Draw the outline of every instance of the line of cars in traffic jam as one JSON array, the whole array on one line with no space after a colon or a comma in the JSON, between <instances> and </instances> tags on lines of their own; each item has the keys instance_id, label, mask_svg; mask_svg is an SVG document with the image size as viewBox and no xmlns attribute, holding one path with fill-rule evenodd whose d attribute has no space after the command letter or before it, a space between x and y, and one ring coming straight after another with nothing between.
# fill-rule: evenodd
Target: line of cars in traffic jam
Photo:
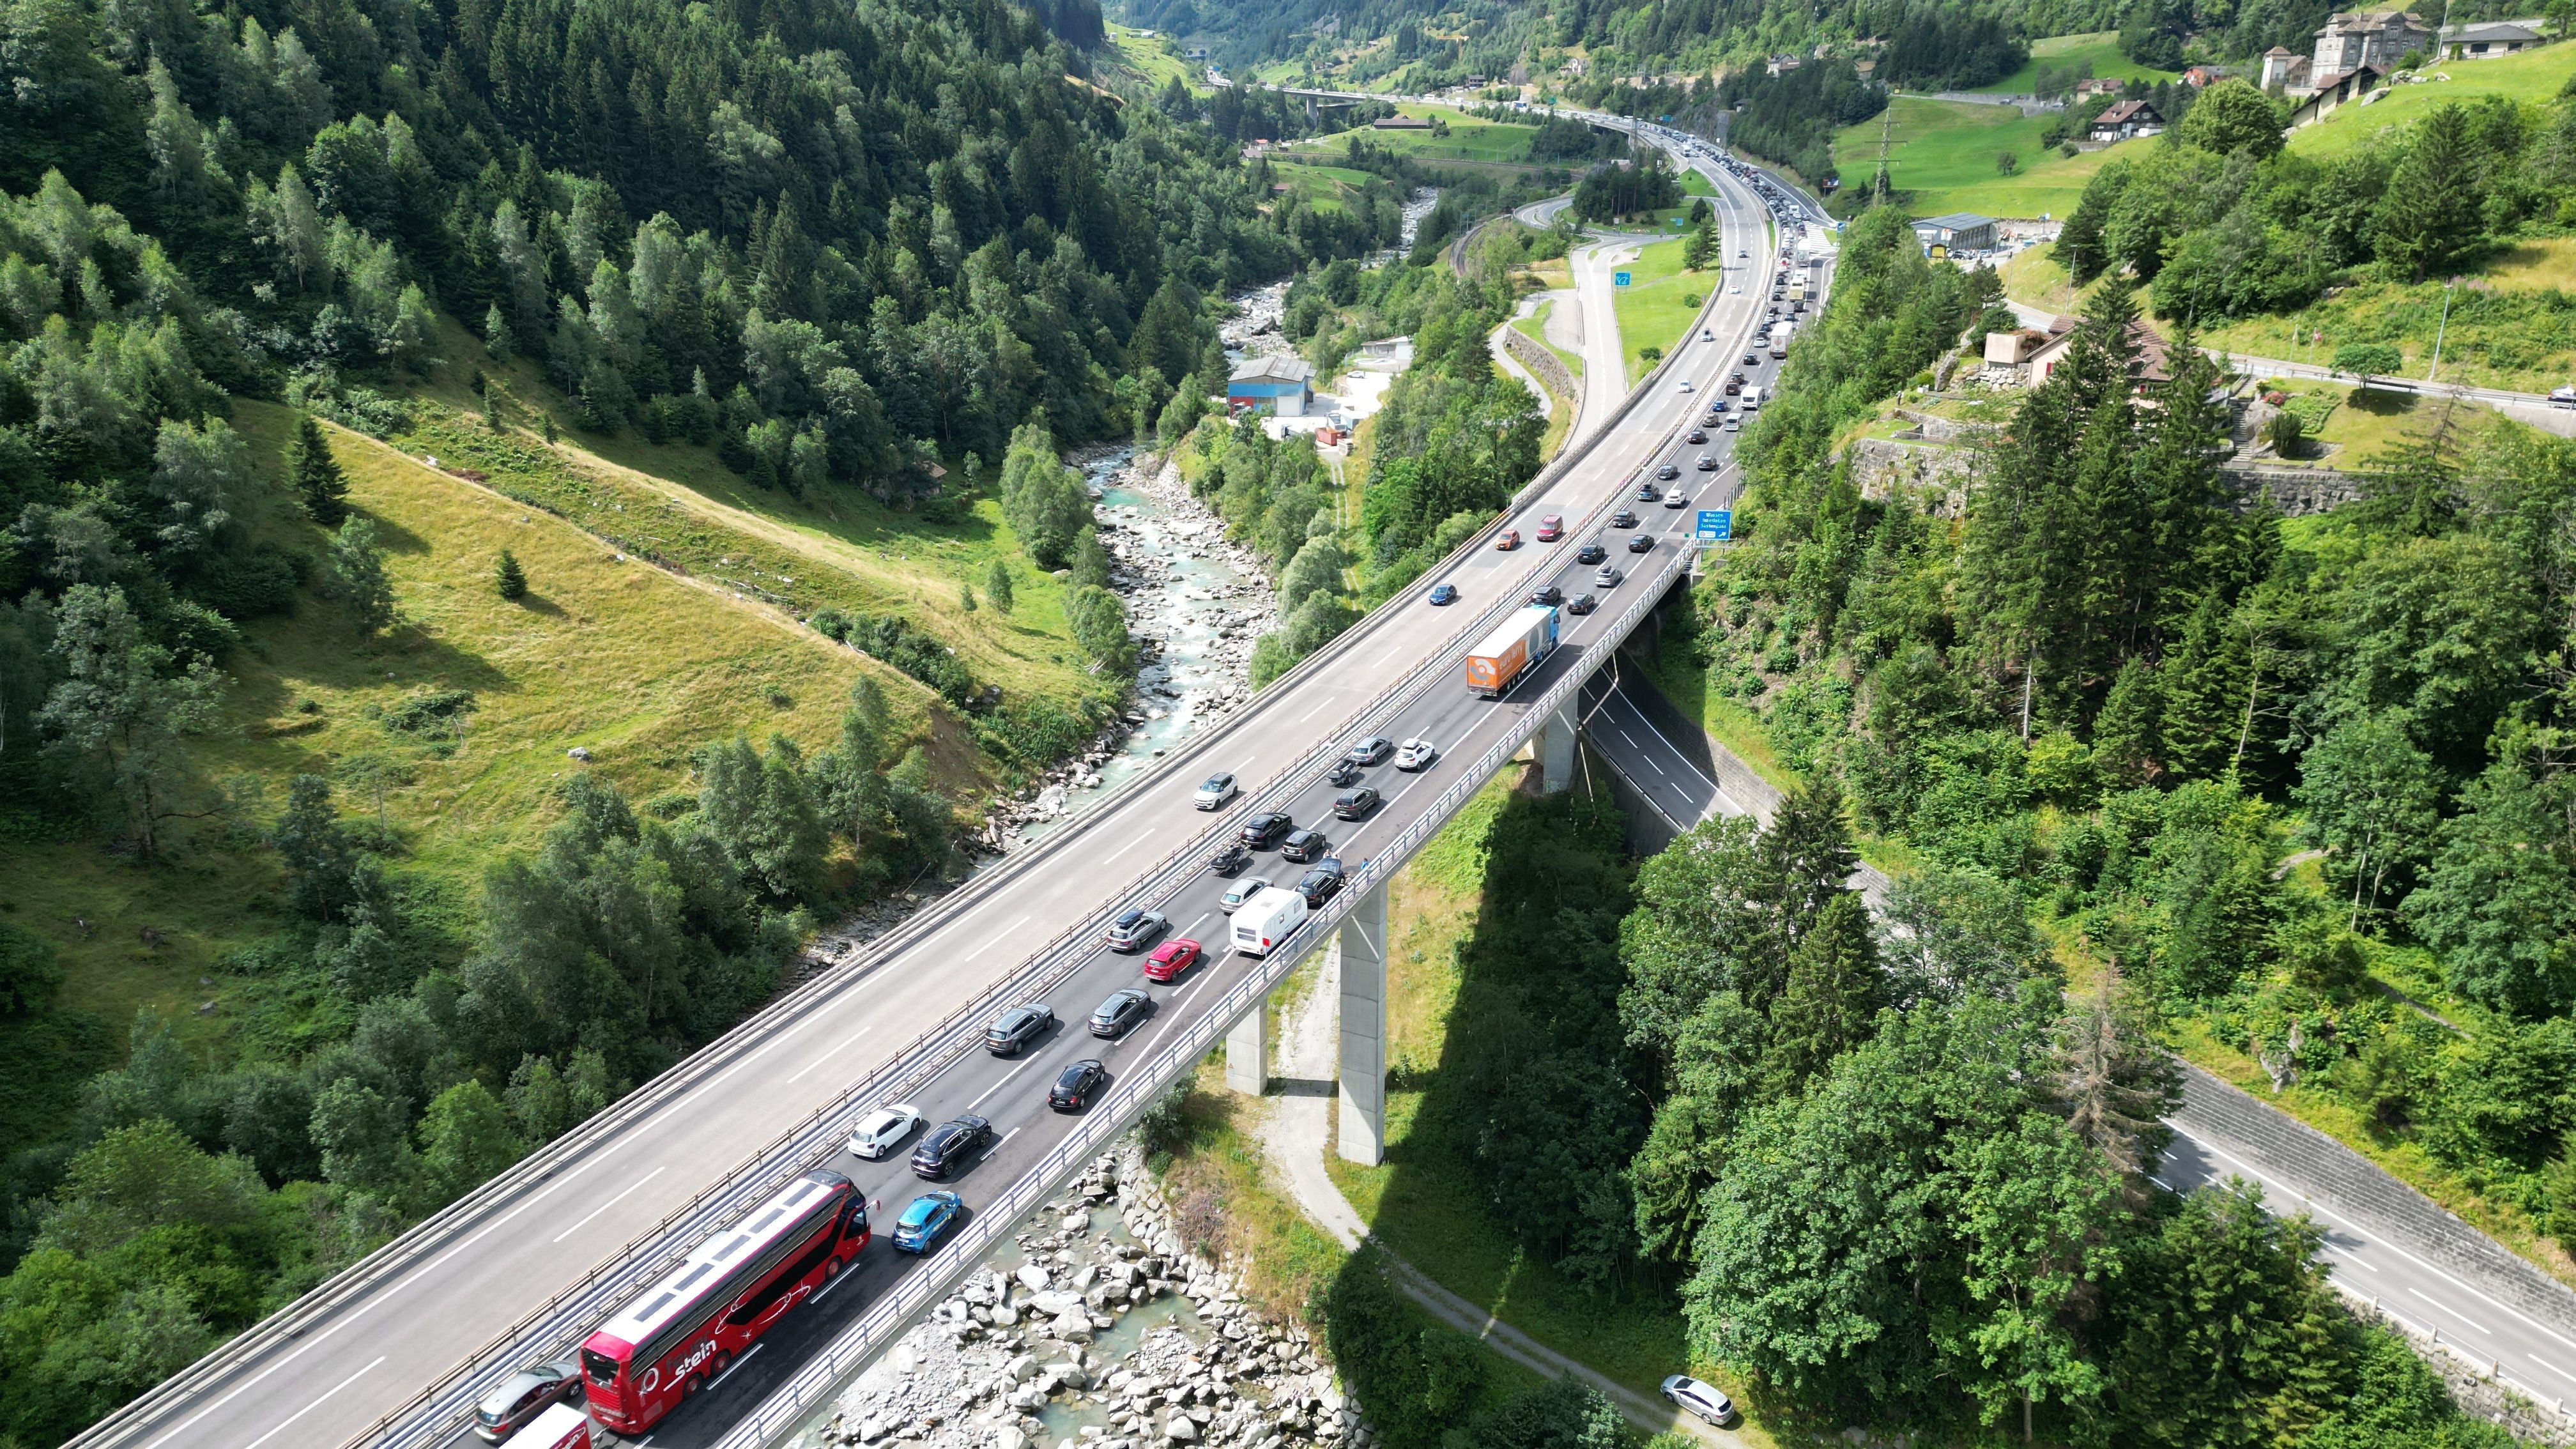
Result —
<instances>
[{"instance_id":1,"label":"line of cars in traffic jam","mask_svg":"<svg viewBox=\"0 0 2576 1449\"><path fill-rule=\"evenodd\" d=\"M708 1239L625 1305L571 1357L532 1364L495 1385L478 1403L472 1424L478 1438L520 1449L589 1449L593 1419L625 1435L643 1435L688 1396L720 1379L767 1328L800 1302L821 1297L870 1239L869 1202L847 1175L820 1166L808 1171ZM1228 918L1226 948L1265 957L1344 888L1348 876L1324 831L1277 810L1252 814L1206 866L1230 881L1219 905ZM926 1184L942 1184L1000 1145L993 1122L971 1112L934 1124L912 1103L888 1103L855 1124L846 1145L857 1159L882 1162L911 1144L908 1166ZM1162 912L1129 908L1109 923L1102 943L1113 952L1140 956L1143 984L1114 990L1085 1019L1091 1036L1114 1045L1156 1013L1151 987L1175 983L1208 958L1205 942L1175 935ZM1466 656L1466 684L1488 698L1500 697L1557 647L1559 613L1586 615L1597 607L1596 595L1545 583ZM1365 822L1385 803L1367 772L1390 761L1403 773L1428 769L1441 755L1433 741L1370 736L1327 769L1334 822ZM969 1217L968 1205L951 1186L931 1186L901 1209L890 1232L894 1251L930 1253ZM1759 408L1763 391L1748 376L1766 361L1757 344L1684 439L1697 446ZM1051 1005L1029 1001L1001 1011L985 1030L984 1046L994 1056L1015 1057L1050 1035L1058 1025ZM1100 1101L1114 1077L1105 1059L1088 1056L1065 1066L1044 1089L1049 1109L1078 1114ZM1725 1393L1678 1374L1661 1386L1676 1407L1720 1426L1735 1422L1735 1410ZM1634 502L1678 510L1690 506L1678 461L1665 461L1637 489ZM1582 541L1573 552L1601 592L1624 581L1603 534ZM1243 796L1237 777L1220 771L1203 781L1192 802L1202 811L1223 811ZM1536 543L1554 544L1568 537L1564 517L1548 513L1532 531ZM1614 531L1639 530L1638 513L1623 506L1609 520ZM1433 587L1428 602L1445 606L1462 596L1452 582ZM1633 555L1652 551L1655 537L1640 530L1625 545ZM1303 871L1254 869L1264 851ZM1498 532L1496 549L1523 547L1517 528ZM1701 452L1693 470L1714 475L1718 460ZM1773 286L1802 294L1784 265Z\"/></svg>"},{"instance_id":2,"label":"line of cars in traffic jam","mask_svg":"<svg viewBox=\"0 0 2576 1449\"><path fill-rule=\"evenodd\" d=\"M1790 324L1772 305L1766 333L1778 344L1767 349L1759 339L1741 355L1740 364L1719 383L1720 393L1706 400L1704 414L1682 436L1693 447L1708 444L1713 433L1741 433L1744 419L1759 414L1766 390L1755 378L1768 361L1783 358ZM1636 489L1634 501L1676 511L1690 508L1693 499L1678 483L1684 477L1681 462L1667 458ZM1598 566L1593 582L1599 592L1615 588L1625 576L1607 560L1609 549L1604 536L1597 535L1577 546L1577 563ZM1557 585L1547 585L1532 594L1530 604L1558 607L1577 617L1594 612L1600 601L1593 591L1576 592L1569 599ZM1635 530L1623 545L1630 554L1646 554L1655 547L1656 536L1642 530L1640 514L1624 507L1610 518L1611 530ZM1568 537L1562 514L1542 515L1532 537L1539 543L1554 543ZM1446 607L1466 597L1454 580L1436 582L1424 596L1429 606ZM1501 690L1489 687L1489 678L1477 670L1471 653L1469 686L1489 698L1499 697L1521 670L1507 671ZM1505 527L1496 534L1493 547L1502 552L1523 547L1520 530ZM1713 453L1700 452L1691 461L1692 472L1715 475L1722 465ZM1530 624L1506 624L1487 645L1515 632L1528 635ZM1681 393L1696 393L1697 386L1686 376L1675 384ZM1788 264L1782 260L1775 287L1789 284ZM1713 345L1718 341L1713 329L1702 327L1700 341ZM1535 650L1523 663L1534 665L1546 650ZM1739 250L1739 257L1750 261L1750 251Z\"/></svg>"}]
</instances>

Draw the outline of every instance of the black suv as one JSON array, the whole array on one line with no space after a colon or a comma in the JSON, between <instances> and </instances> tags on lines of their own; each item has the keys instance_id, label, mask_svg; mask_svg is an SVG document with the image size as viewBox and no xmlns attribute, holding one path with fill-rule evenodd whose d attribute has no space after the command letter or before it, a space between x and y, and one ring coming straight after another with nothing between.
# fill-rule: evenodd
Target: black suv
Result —
<instances>
[{"instance_id":1,"label":"black suv","mask_svg":"<svg viewBox=\"0 0 2576 1449\"><path fill-rule=\"evenodd\" d=\"M1286 813L1266 812L1254 816L1245 823L1238 835L1241 843L1254 849L1267 849L1272 847L1281 836L1294 828L1294 821Z\"/></svg>"},{"instance_id":2,"label":"black suv","mask_svg":"<svg viewBox=\"0 0 2576 1449\"><path fill-rule=\"evenodd\" d=\"M1300 878L1296 888L1311 908L1320 908L1337 894L1345 883L1345 873L1341 862L1336 858L1327 858L1320 861Z\"/></svg>"},{"instance_id":3,"label":"black suv","mask_svg":"<svg viewBox=\"0 0 2576 1449\"><path fill-rule=\"evenodd\" d=\"M1281 843L1280 852L1284 859L1302 863L1319 859L1330 844L1321 833L1311 830L1298 830L1290 833Z\"/></svg>"},{"instance_id":4,"label":"black suv","mask_svg":"<svg viewBox=\"0 0 2576 1449\"><path fill-rule=\"evenodd\" d=\"M1528 597L1528 602L1532 605L1553 607L1562 603L1564 596L1561 589L1552 583L1534 590Z\"/></svg>"},{"instance_id":5,"label":"black suv","mask_svg":"<svg viewBox=\"0 0 2576 1449\"><path fill-rule=\"evenodd\" d=\"M1378 792L1371 787L1363 785L1343 792L1335 798L1333 812L1340 819L1354 821L1363 819L1376 808L1380 800Z\"/></svg>"},{"instance_id":6,"label":"black suv","mask_svg":"<svg viewBox=\"0 0 2576 1449\"><path fill-rule=\"evenodd\" d=\"M967 1115L938 1126L925 1135L912 1157L910 1167L916 1175L929 1180L943 1179L992 1141L994 1133L991 1123L982 1117Z\"/></svg>"},{"instance_id":7,"label":"black suv","mask_svg":"<svg viewBox=\"0 0 2576 1449\"><path fill-rule=\"evenodd\" d=\"M988 1051L997 1056L1015 1055L1045 1032L1054 1023L1051 1008L1042 1004L1025 1004L1007 1009L987 1028L986 1043Z\"/></svg>"},{"instance_id":8,"label":"black suv","mask_svg":"<svg viewBox=\"0 0 2576 1449\"><path fill-rule=\"evenodd\" d=\"M1622 508L1612 516L1611 525L1615 528L1627 529L1638 527L1638 516L1630 509Z\"/></svg>"},{"instance_id":9,"label":"black suv","mask_svg":"<svg viewBox=\"0 0 2576 1449\"><path fill-rule=\"evenodd\" d=\"M1600 540L1594 539L1587 542L1578 549L1576 556L1579 563L1586 564L1597 564L1606 558L1607 549Z\"/></svg>"}]
</instances>

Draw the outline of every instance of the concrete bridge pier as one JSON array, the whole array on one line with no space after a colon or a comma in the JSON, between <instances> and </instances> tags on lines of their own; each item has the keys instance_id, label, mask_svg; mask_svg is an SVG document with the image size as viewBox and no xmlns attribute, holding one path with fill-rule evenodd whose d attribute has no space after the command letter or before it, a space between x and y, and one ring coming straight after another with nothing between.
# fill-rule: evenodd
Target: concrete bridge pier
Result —
<instances>
[{"instance_id":1,"label":"concrete bridge pier","mask_svg":"<svg viewBox=\"0 0 2576 1449\"><path fill-rule=\"evenodd\" d=\"M1344 1159L1373 1166L1383 1160L1385 1079L1387 898L1382 878L1361 896L1335 933L1332 945L1339 984L1339 1153Z\"/></svg>"},{"instance_id":2,"label":"concrete bridge pier","mask_svg":"<svg viewBox=\"0 0 2576 1449\"><path fill-rule=\"evenodd\" d=\"M1268 1057L1268 998L1264 995L1226 1034L1226 1085L1230 1090L1252 1096L1262 1095L1266 1089Z\"/></svg>"},{"instance_id":3,"label":"concrete bridge pier","mask_svg":"<svg viewBox=\"0 0 2576 1449\"><path fill-rule=\"evenodd\" d=\"M1537 739L1537 760L1540 770L1540 794L1560 793L1572 785L1577 768L1578 726L1576 711L1578 692L1565 699L1548 718Z\"/></svg>"}]
</instances>

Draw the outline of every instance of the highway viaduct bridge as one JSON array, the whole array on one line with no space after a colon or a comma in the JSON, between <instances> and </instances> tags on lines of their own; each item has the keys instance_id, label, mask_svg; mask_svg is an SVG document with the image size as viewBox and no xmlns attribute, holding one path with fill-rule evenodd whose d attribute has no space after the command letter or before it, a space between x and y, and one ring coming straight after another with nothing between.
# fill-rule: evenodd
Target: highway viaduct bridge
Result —
<instances>
[{"instance_id":1,"label":"highway viaduct bridge","mask_svg":"<svg viewBox=\"0 0 2576 1449\"><path fill-rule=\"evenodd\" d=\"M81 1449L278 1449L313 1445L426 1446L457 1443L479 1394L523 1362L562 1355L680 1257L798 1172L829 1162L880 1202L879 1231L916 1186L901 1160L866 1164L841 1150L854 1117L890 1100L915 1103L934 1121L972 1111L993 1120L1001 1140L956 1183L971 1216L941 1250L917 1260L878 1245L655 1431L655 1445L747 1449L770 1442L895 1336L1221 1039L1249 1089L1265 999L1298 960L1328 942L1343 964L1341 1149L1374 1161L1383 1133L1385 882L1504 763L1535 740L1546 788L1563 788L1572 768L1581 691L1694 564L1693 513L1733 497L1732 435L1684 441L1763 318L1771 244L1762 203L1714 166L1729 278L1755 281L1734 294L1717 284L1690 334L1616 412L1526 487L1509 509L1423 581L1455 583L1459 605L1428 608L1417 591L1385 604L1223 722L1047 840L1012 858L773 1004L707 1048L80 1436ZM1252 810L1282 810L1327 832L1350 883L1281 948L1258 960L1228 953L1209 856ZM1136 959L1103 951L1103 925L1128 906L1151 907L1217 950L1179 981L1154 989L1156 1013L1117 1043L1093 1042L1078 1025L1110 990L1140 984ZM1462 653L1541 584L1600 595L1599 611L1564 619L1563 644L1499 702L1476 699L1461 684ZM1366 821L1333 822L1324 768L1365 735L1434 740L1442 754L1420 773L1371 772L1386 800ZM1002 1007L1047 1001L1065 1026L1013 1060L982 1051L983 1027ZM1049 1113L1043 1091L1063 1062L1096 1054L1113 1072L1109 1098L1084 1115ZM1212 816L1190 808L1196 782L1220 769L1247 783L1240 802ZM1673 460L1693 508L1636 502L1637 480ZM1604 588L1574 552L1597 537L1624 578ZM1564 542L1535 543L1538 519L1562 517ZM1253 869L1285 881L1298 869L1258 856ZM1530 541L1508 551L1493 546L1506 527Z\"/></svg>"}]
</instances>

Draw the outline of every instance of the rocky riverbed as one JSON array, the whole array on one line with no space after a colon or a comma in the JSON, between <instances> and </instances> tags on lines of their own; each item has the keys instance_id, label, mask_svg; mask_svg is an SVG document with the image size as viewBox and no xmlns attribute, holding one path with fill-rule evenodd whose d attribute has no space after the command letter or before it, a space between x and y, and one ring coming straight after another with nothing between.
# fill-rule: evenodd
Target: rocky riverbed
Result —
<instances>
[{"instance_id":1,"label":"rocky riverbed","mask_svg":"<svg viewBox=\"0 0 2576 1449\"><path fill-rule=\"evenodd\" d=\"M1317 1445L1364 1449L1373 1440L1302 1325L1271 1322L1244 1303L1239 1281L1190 1250L1131 1138L1026 1221L1014 1244L981 1268L850 1384L792 1442L799 1449L852 1445L937 1449L1151 1449L1203 1444L1288 1449Z\"/></svg>"},{"instance_id":2,"label":"rocky riverbed","mask_svg":"<svg viewBox=\"0 0 2576 1449\"><path fill-rule=\"evenodd\" d=\"M1041 837L1249 699L1249 662L1255 639L1276 626L1275 597L1259 561L1249 550L1227 540L1215 514L1193 496L1173 463L1122 447L1073 458L1099 496L1093 511L1101 542L1111 561L1111 587L1124 603L1141 655L1135 690L1119 720L1083 753L1044 774L1024 799L994 808L984 839L991 848L1003 849Z\"/></svg>"}]
</instances>

